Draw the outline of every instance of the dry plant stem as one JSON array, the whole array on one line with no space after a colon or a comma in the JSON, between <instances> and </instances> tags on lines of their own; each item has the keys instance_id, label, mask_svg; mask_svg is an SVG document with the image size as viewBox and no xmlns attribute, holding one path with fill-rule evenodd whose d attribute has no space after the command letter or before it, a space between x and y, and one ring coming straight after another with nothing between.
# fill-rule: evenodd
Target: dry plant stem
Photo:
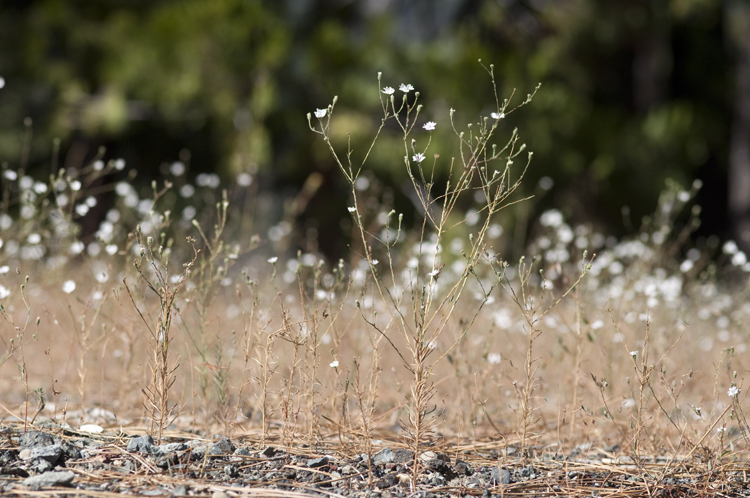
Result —
<instances>
[{"instance_id":1,"label":"dry plant stem","mask_svg":"<svg viewBox=\"0 0 750 498\"><path fill-rule=\"evenodd\" d=\"M102 298L99 303L90 322L86 324L86 309L83 310L78 321L76 319L72 307L68 304L68 309L78 334L80 351L78 372L79 380L78 388L80 400L80 419L83 423L85 414L85 394L87 373L86 356L88 352L93 345L89 341L91 333L100 313L106 298ZM87 308L92 304L88 303Z\"/></svg>"},{"instance_id":2,"label":"dry plant stem","mask_svg":"<svg viewBox=\"0 0 750 498\"><path fill-rule=\"evenodd\" d=\"M469 126L469 136L456 132L460 144L461 170L454 172L453 160L444 193L436 198L432 197L435 165L428 179L420 162L425 158L423 151L418 153L413 139L410 146L408 136L414 127L422 106L417 104L419 93L415 92L415 100L410 104L406 94L398 107L393 96L385 97L379 92L383 114L381 124L360 166L355 168L352 163L352 149L349 143L345 164L338 156L329 139L330 120L337 99L328 107L326 120L320 119L320 129L313 127L310 114L308 120L312 131L322 135L340 169L351 186L354 207L349 210L353 213L366 259L373 277L373 284L389 315L391 323L395 323L410 352L411 360L407 361L384 331L376 326L375 314L367 322L389 341L413 375L408 433L415 454L414 479L419 472L419 449L429 434L433 421L427 406L434 392L430 377L436 361L428 363L427 358L450 319L483 250L485 237L493 214L502 208L506 199L518 188L531 158L531 154L518 180L511 184L510 175L512 161L526 146L517 146L518 137L515 131L505 147L498 152L494 145L490 154L487 150L489 141L505 113L511 111L506 100L501 107L498 99L492 65L489 72L495 94L497 116L490 126L486 119L479 123L478 135ZM401 305L404 294L398 289L390 251L399 239L401 216L396 241L383 240L367 231L362 219L355 183L385 123L390 119L394 119L403 132L404 166L424 214L417 258L418 263L422 258L428 228L433 232L435 239L429 279L423 284L413 281L408 284L412 297L411 319L404 316ZM488 204L480 211L486 218L472 244L463 273L440 301L432 302L437 293L437 280L442 268L437 257L442 238L449 228L448 221L462 194L472 191L474 182L479 182ZM375 240L385 247L390 265L390 275L394 290L390 290L377 270L371 247L371 240ZM504 171L490 175L486 165L497 159L506 160ZM386 222L386 233L390 232L390 223ZM461 336L468 332L468 326ZM458 340L448 350L456 346ZM413 162L409 161L412 152ZM451 123L454 128L451 111Z\"/></svg>"}]
</instances>

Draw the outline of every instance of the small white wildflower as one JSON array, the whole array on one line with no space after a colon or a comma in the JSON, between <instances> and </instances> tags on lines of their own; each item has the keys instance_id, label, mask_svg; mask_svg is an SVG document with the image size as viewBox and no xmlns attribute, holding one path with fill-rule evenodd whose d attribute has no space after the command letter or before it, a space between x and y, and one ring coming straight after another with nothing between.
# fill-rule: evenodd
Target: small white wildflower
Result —
<instances>
[{"instance_id":1,"label":"small white wildflower","mask_svg":"<svg viewBox=\"0 0 750 498\"><path fill-rule=\"evenodd\" d=\"M110 255L113 255L117 253L118 249L118 246L114 244L110 244L105 247L106 252Z\"/></svg>"},{"instance_id":2,"label":"small white wildflower","mask_svg":"<svg viewBox=\"0 0 750 498\"><path fill-rule=\"evenodd\" d=\"M269 258L267 261L272 264L274 264L278 261L278 257L274 257L276 256Z\"/></svg>"},{"instance_id":3,"label":"small white wildflower","mask_svg":"<svg viewBox=\"0 0 750 498\"><path fill-rule=\"evenodd\" d=\"M64 283L62 287L63 292L67 293L68 294L72 293L76 288L76 284L74 280L69 280L65 282Z\"/></svg>"},{"instance_id":4,"label":"small white wildflower","mask_svg":"<svg viewBox=\"0 0 750 498\"><path fill-rule=\"evenodd\" d=\"M10 270L9 266L7 265L3 265L5 266L0 267L0 274L4 274L9 272Z\"/></svg>"},{"instance_id":5,"label":"small white wildflower","mask_svg":"<svg viewBox=\"0 0 750 498\"><path fill-rule=\"evenodd\" d=\"M354 207L349 207L347 208L350 213L354 213L356 210L356 208Z\"/></svg>"},{"instance_id":6,"label":"small white wildflower","mask_svg":"<svg viewBox=\"0 0 750 498\"><path fill-rule=\"evenodd\" d=\"M236 182L237 180L237 184L241 187L248 187L252 184L253 180L253 178L250 174L246 173L240 173L237 177Z\"/></svg>"},{"instance_id":7,"label":"small white wildflower","mask_svg":"<svg viewBox=\"0 0 750 498\"><path fill-rule=\"evenodd\" d=\"M725 254L733 254L738 253L739 249L735 241L729 240L731 241L728 241L724 244L722 249Z\"/></svg>"},{"instance_id":8,"label":"small white wildflower","mask_svg":"<svg viewBox=\"0 0 750 498\"><path fill-rule=\"evenodd\" d=\"M423 125L423 129L428 130L426 131L431 131L435 130L436 126L436 122L430 121Z\"/></svg>"},{"instance_id":9,"label":"small white wildflower","mask_svg":"<svg viewBox=\"0 0 750 498\"><path fill-rule=\"evenodd\" d=\"M317 108L314 114L316 118L320 118L318 119L325 117L327 113L327 109L323 108L324 109Z\"/></svg>"},{"instance_id":10,"label":"small white wildflower","mask_svg":"<svg viewBox=\"0 0 750 498\"><path fill-rule=\"evenodd\" d=\"M10 170L6 170L4 174L5 178L11 181L15 181L18 177L17 173L15 171L8 169Z\"/></svg>"},{"instance_id":11,"label":"small white wildflower","mask_svg":"<svg viewBox=\"0 0 750 498\"><path fill-rule=\"evenodd\" d=\"M491 113L491 117L496 120L503 119L505 116L505 114L503 113Z\"/></svg>"},{"instance_id":12,"label":"small white wildflower","mask_svg":"<svg viewBox=\"0 0 750 498\"><path fill-rule=\"evenodd\" d=\"M403 84L403 83L399 86L399 90L405 93L407 93L414 89L414 87L410 84Z\"/></svg>"},{"instance_id":13,"label":"small white wildflower","mask_svg":"<svg viewBox=\"0 0 750 498\"><path fill-rule=\"evenodd\" d=\"M377 265L379 262L380 261L376 259L372 259L371 262L373 266Z\"/></svg>"},{"instance_id":14,"label":"small white wildflower","mask_svg":"<svg viewBox=\"0 0 750 498\"><path fill-rule=\"evenodd\" d=\"M103 161L102 160L98 160L94 162L92 166L95 171L101 171L104 169L105 165Z\"/></svg>"},{"instance_id":15,"label":"small white wildflower","mask_svg":"<svg viewBox=\"0 0 750 498\"><path fill-rule=\"evenodd\" d=\"M114 166L116 170L120 171L124 169L126 165L126 163L124 159L120 158L114 161Z\"/></svg>"},{"instance_id":16,"label":"small white wildflower","mask_svg":"<svg viewBox=\"0 0 750 498\"><path fill-rule=\"evenodd\" d=\"M740 389L736 386L731 386L727 392L727 395L731 397L735 397L736 396L740 393Z\"/></svg>"},{"instance_id":17,"label":"small white wildflower","mask_svg":"<svg viewBox=\"0 0 750 498\"><path fill-rule=\"evenodd\" d=\"M604 322L601 320L596 320L591 324L591 328L595 330L601 329L604 325Z\"/></svg>"},{"instance_id":18,"label":"small white wildflower","mask_svg":"<svg viewBox=\"0 0 750 498\"><path fill-rule=\"evenodd\" d=\"M41 242L41 235L37 233L33 233L29 235L27 239L28 243L33 245L38 244Z\"/></svg>"},{"instance_id":19,"label":"small white wildflower","mask_svg":"<svg viewBox=\"0 0 750 498\"><path fill-rule=\"evenodd\" d=\"M639 351L630 351L629 355L630 354L634 359L637 356L638 352Z\"/></svg>"},{"instance_id":20,"label":"small white wildflower","mask_svg":"<svg viewBox=\"0 0 750 498\"><path fill-rule=\"evenodd\" d=\"M69 249L69 252L74 255L78 255L79 254L85 249L85 245L80 241L77 241L72 243Z\"/></svg>"},{"instance_id":21,"label":"small white wildflower","mask_svg":"<svg viewBox=\"0 0 750 498\"><path fill-rule=\"evenodd\" d=\"M381 92L387 95L391 95L395 93L395 91L393 87L387 86L381 90Z\"/></svg>"},{"instance_id":22,"label":"small white wildflower","mask_svg":"<svg viewBox=\"0 0 750 498\"><path fill-rule=\"evenodd\" d=\"M76 180L77 181L73 181L70 183L70 187L72 191L79 191L81 188L81 182Z\"/></svg>"},{"instance_id":23,"label":"small white wildflower","mask_svg":"<svg viewBox=\"0 0 750 498\"><path fill-rule=\"evenodd\" d=\"M420 153L416 153L412 158L412 160L418 163L421 163L425 158L424 154Z\"/></svg>"},{"instance_id":24,"label":"small white wildflower","mask_svg":"<svg viewBox=\"0 0 750 498\"><path fill-rule=\"evenodd\" d=\"M429 278L430 277L434 277L440 274L440 270L436 269L432 271L428 273Z\"/></svg>"},{"instance_id":25,"label":"small white wildflower","mask_svg":"<svg viewBox=\"0 0 750 498\"><path fill-rule=\"evenodd\" d=\"M0 77L0 89L4 87L5 85L5 79L2 77Z\"/></svg>"},{"instance_id":26,"label":"small white wildflower","mask_svg":"<svg viewBox=\"0 0 750 498\"><path fill-rule=\"evenodd\" d=\"M9 296L11 292L10 291L10 290L1 285L0 286L0 299L3 299Z\"/></svg>"},{"instance_id":27,"label":"small white wildflower","mask_svg":"<svg viewBox=\"0 0 750 498\"><path fill-rule=\"evenodd\" d=\"M428 349L432 350L436 349L437 345L437 342L434 340L428 342L427 347Z\"/></svg>"},{"instance_id":28,"label":"small white wildflower","mask_svg":"<svg viewBox=\"0 0 750 498\"><path fill-rule=\"evenodd\" d=\"M500 364L502 360L502 358L501 354L497 353L491 353L487 356L487 360L489 364L495 365Z\"/></svg>"},{"instance_id":29,"label":"small white wildflower","mask_svg":"<svg viewBox=\"0 0 750 498\"><path fill-rule=\"evenodd\" d=\"M339 365L339 361L337 360L335 360L328 365L332 368L337 368Z\"/></svg>"}]
</instances>

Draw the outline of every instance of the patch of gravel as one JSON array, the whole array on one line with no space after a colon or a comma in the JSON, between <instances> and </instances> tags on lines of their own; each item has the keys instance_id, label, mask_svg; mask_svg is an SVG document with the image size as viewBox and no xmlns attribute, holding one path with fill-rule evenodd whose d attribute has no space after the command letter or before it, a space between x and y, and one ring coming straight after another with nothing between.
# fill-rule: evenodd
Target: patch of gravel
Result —
<instances>
[{"instance_id":1,"label":"patch of gravel","mask_svg":"<svg viewBox=\"0 0 750 498\"><path fill-rule=\"evenodd\" d=\"M684 466L675 466L672 474L644 473L644 467L605 465L608 456L605 452L587 463L580 458L581 450L564 458L558 456L528 461L503 459L505 466L497 467L498 453L484 454L469 451L453 452L453 459L441 452L426 451L419 455L420 473L414 482L414 455L409 449L384 447L372 455L343 456L335 453L291 453L274 446L259 447L224 438L207 441L185 439L166 441L157 446L150 436L129 436L122 434L84 434L67 431L56 433L31 430L23 433L22 428L5 428L5 441L0 439L0 496L26 496L31 491L50 491L74 488L82 494L103 492L139 496L210 496L220 498L242 495L275 496L337 496L359 498L444 498L456 496L480 496L484 498L519 493L542 496L605 496L613 493L621 495L706 496L706 492L722 484L721 496L750 496L744 469L687 473ZM664 465L655 459L651 465Z\"/></svg>"}]
</instances>

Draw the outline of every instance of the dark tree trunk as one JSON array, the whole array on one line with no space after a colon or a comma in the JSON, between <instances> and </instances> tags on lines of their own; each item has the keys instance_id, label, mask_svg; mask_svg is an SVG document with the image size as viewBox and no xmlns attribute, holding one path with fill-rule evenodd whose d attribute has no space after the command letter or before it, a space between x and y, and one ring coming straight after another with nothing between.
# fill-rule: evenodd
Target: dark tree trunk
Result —
<instances>
[{"instance_id":1,"label":"dark tree trunk","mask_svg":"<svg viewBox=\"0 0 750 498\"><path fill-rule=\"evenodd\" d=\"M750 252L750 6L741 1L730 8L728 14L733 39L736 49L736 80L734 114L731 135L729 162L729 211L733 235L744 252Z\"/></svg>"}]
</instances>

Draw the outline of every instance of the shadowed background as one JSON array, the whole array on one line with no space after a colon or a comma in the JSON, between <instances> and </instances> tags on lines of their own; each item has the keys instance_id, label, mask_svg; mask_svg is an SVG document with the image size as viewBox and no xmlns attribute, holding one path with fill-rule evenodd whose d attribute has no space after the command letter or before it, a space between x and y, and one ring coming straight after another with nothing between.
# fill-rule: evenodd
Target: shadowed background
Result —
<instances>
[{"instance_id":1,"label":"shadowed background","mask_svg":"<svg viewBox=\"0 0 750 498\"><path fill-rule=\"evenodd\" d=\"M145 188L178 160L186 165L190 182L201 172L215 172L227 181L249 172L259 193L257 207L270 226L285 218L294 230L287 249L319 250L335 258L346 253L350 219L345 208L349 192L324 144L308 128L305 115L339 97L333 132L340 139L350 132L355 150L363 151L379 123L377 73L383 71L383 85L413 84L425 106L421 119L438 122L430 151L441 154L437 175L445 175L458 148L447 114L454 107L457 123L473 122L495 110L491 82L477 60L494 65L501 100L515 91L517 104L541 82L542 87L531 105L505 119L505 133L516 127L535 157L519 197L534 194L534 200L513 209L502 221L506 234L513 234L513 251L520 252L539 212L554 206L576 222L590 222L617 236L637 230L644 215L652 212L668 177L687 185L700 178L704 225L694 242L701 247L709 234L736 237L743 247L750 202L750 8L744 2L731 0L613 1L578 0L266 1L243 0L141 1L4 1L0 13L0 74L6 82L0 93L0 159L8 169L22 168L39 179L47 179L51 167L81 168L106 146L105 159L122 158L139 173L134 183ZM387 129L369 165L370 187L406 212L414 209L404 191L403 151L397 130ZM106 211L106 194L102 194L101 208L87 213L93 228ZM25 152L23 136L32 136Z\"/></svg>"}]
</instances>

